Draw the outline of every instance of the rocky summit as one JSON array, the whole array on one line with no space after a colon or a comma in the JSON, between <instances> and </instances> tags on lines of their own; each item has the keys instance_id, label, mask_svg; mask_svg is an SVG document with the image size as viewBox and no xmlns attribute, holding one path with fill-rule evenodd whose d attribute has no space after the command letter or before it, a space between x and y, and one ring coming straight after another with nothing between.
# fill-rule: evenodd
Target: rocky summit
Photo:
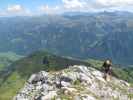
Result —
<instances>
[{"instance_id":1,"label":"rocky summit","mask_svg":"<svg viewBox=\"0 0 133 100\"><path fill-rule=\"evenodd\" d=\"M25 84L25 85L20 91L13 99L16 100L133 100L133 98L130 97L131 91L131 85L128 83L122 80L118 79L114 77L111 77L110 81L105 81L104 77L103 79L104 74L101 72L93 68L81 65L73 65L75 66L70 66L69 68L59 71L53 72L49 72L41 71L35 74L32 74L28 81Z\"/></svg>"}]
</instances>

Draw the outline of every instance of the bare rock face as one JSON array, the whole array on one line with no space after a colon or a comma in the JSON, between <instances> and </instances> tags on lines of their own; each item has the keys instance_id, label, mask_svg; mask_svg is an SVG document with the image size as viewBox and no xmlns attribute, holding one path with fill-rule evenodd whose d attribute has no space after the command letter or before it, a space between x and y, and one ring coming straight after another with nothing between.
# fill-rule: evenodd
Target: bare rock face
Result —
<instances>
[{"instance_id":1,"label":"bare rock face","mask_svg":"<svg viewBox=\"0 0 133 100\"><path fill-rule=\"evenodd\" d=\"M61 71L55 72L50 72L50 73L43 71L40 72L32 75L29 79L25 84L24 88L22 88L18 94L14 97L14 100L132 100L133 98L129 97L128 95L131 88L130 84L122 80L117 79L113 77L112 76L110 81L105 81L103 77L103 73L93 68L85 66L79 65L74 65L76 66L71 66L68 68Z\"/></svg>"}]
</instances>

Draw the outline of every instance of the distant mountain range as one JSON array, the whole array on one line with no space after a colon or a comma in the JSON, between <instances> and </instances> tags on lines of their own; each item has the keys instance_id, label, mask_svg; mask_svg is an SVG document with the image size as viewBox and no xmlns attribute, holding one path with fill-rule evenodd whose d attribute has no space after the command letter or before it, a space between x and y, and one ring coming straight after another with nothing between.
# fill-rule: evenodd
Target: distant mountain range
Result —
<instances>
[{"instance_id":1,"label":"distant mountain range","mask_svg":"<svg viewBox=\"0 0 133 100\"><path fill-rule=\"evenodd\" d=\"M87 58L104 59L109 58L116 62L116 63L129 64L133 64L133 52L132 54L133 48L133 14L128 12L112 12L90 13L81 13L75 12L77 13L66 13L62 15L48 15L29 17L1 17L0 20L0 52L12 51L13 52L18 53L16 54L26 55L38 50L43 49L47 50L51 52L59 55L68 56L86 59Z\"/></svg>"}]
</instances>

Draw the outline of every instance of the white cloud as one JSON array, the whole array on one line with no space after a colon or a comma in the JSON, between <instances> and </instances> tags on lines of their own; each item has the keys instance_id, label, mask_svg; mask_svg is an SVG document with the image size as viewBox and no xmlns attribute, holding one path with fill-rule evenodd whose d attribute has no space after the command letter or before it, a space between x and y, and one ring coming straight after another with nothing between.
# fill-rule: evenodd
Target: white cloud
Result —
<instances>
[{"instance_id":1,"label":"white cloud","mask_svg":"<svg viewBox=\"0 0 133 100\"><path fill-rule=\"evenodd\" d=\"M64 8L69 9L76 9L83 8L86 4L86 2L78 0L62 0Z\"/></svg>"},{"instance_id":2,"label":"white cloud","mask_svg":"<svg viewBox=\"0 0 133 100\"><path fill-rule=\"evenodd\" d=\"M122 10L122 11L126 10L127 11L131 11L133 8L133 0L62 0L62 4L54 6L43 5L39 7L40 11L40 13L55 14L63 12L77 11L92 12L97 11L95 12L100 11L105 11L103 10L109 11Z\"/></svg>"},{"instance_id":3,"label":"white cloud","mask_svg":"<svg viewBox=\"0 0 133 100\"><path fill-rule=\"evenodd\" d=\"M11 5L13 6L8 6L7 9L8 12L13 12L14 13L19 12L23 12L24 10L24 8L20 5Z\"/></svg>"},{"instance_id":4,"label":"white cloud","mask_svg":"<svg viewBox=\"0 0 133 100\"><path fill-rule=\"evenodd\" d=\"M32 15L32 14L30 10L25 8L18 4L16 5L11 5L7 7L7 8L0 11L0 16L25 16L23 15L28 16L26 15L30 16Z\"/></svg>"},{"instance_id":5,"label":"white cloud","mask_svg":"<svg viewBox=\"0 0 133 100\"><path fill-rule=\"evenodd\" d=\"M72 11L84 11L87 4L88 3L82 0L62 0L62 4L60 5L53 6L43 5L39 7L39 11L40 9L41 13L54 14L59 14L63 12Z\"/></svg>"},{"instance_id":6,"label":"white cloud","mask_svg":"<svg viewBox=\"0 0 133 100\"><path fill-rule=\"evenodd\" d=\"M62 9L58 6L51 7L47 5L43 5L39 7L40 14L41 13L51 14L60 13L61 10Z\"/></svg>"},{"instance_id":7,"label":"white cloud","mask_svg":"<svg viewBox=\"0 0 133 100\"><path fill-rule=\"evenodd\" d=\"M109 7L116 7L125 6L129 6L133 5L133 0L96 0L96 4L97 2L100 6L101 5Z\"/></svg>"},{"instance_id":8,"label":"white cloud","mask_svg":"<svg viewBox=\"0 0 133 100\"><path fill-rule=\"evenodd\" d=\"M97 11L108 10L106 11L113 10L125 10L123 9L129 10L133 9L133 0L62 0L64 8L67 9L69 9L71 11L75 10L82 11Z\"/></svg>"}]
</instances>

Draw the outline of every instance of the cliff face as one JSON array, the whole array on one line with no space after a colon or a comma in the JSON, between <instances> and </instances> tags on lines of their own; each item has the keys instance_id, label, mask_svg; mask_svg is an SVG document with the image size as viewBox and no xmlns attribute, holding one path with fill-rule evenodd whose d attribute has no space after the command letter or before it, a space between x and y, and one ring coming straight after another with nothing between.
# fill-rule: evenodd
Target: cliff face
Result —
<instances>
[{"instance_id":1,"label":"cliff face","mask_svg":"<svg viewBox=\"0 0 133 100\"><path fill-rule=\"evenodd\" d=\"M103 73L93 68L85 66L79 65L73 65L75 66L70 66L69 68L56 72L48 72L42 71L38 73L32 75L29 79L25 84L25 85L20 91L14 98L14 100L132 100L133 98L129 95L132 95L131 87L130 84L122 80L120 80L112 76L110 81L105 81L103 77Z\"/></svg>"}]
</instances>

